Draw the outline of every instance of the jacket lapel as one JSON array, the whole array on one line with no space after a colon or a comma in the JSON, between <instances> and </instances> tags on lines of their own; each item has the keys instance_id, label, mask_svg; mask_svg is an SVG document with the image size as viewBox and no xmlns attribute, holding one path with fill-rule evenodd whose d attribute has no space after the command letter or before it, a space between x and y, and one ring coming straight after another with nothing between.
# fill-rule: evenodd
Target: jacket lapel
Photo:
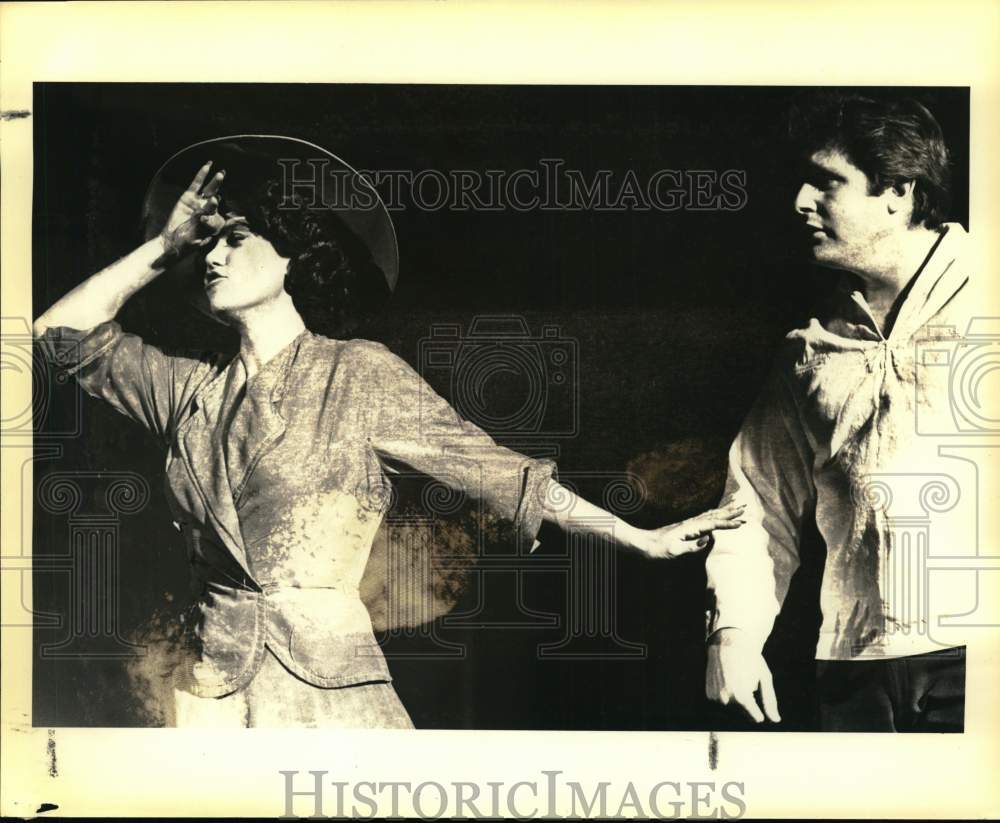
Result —
<instances>
[{"instance_id":1,"label":"jacket lapel","mask_svg":"<svg viewBox=\"0 0 1000 823\"><path fill-rule=\"evenodd\" d=\"M236 506L246 482L257 464L281 439L286 429L286 422L279 410L294 362L307 335L303 334L287 349L247 382L244 400L249 421L247 432L248 456L242 478L229 478L223 441L227 431L222 416L227 383L234 375L233 370L242 367L238 354L194 399L192 413L178 431L179 452L193 484L198 490L205 506L207 518L221 539L248 576L252 579ZM237 487L230 482L234 479L238 481Z\"/></svg>"},{"instance_id":2,"label":"jacket lapel","mask_svg":"<svg viewBox=\"0 0 1000 823\"><path fill-rule=\"evenodd\" d=\"M220 424L220 412L227 379L234 367L235 359L194 398L195 409L177 432L180 456L186 467L192 483L198 490L204 503L207 519L248 576L252 576L248 564L240 526L231 491L222 442L223 428Z\"/></svg>"},{"instance_id":3,"label":"jacket lapel","mask_svg":"<svg viewBox=\"0 0 1000 823\"><path fill-rule=\"evenodd\" d=\"M245 487L257 464L282 438L286 429L286 422L279 409L291 368L298 346L293 344L290 349L278 355L275 361L269 363L248 381L245 399L247 417L246 444L247 457L241 477L231 478L237 482L231 488L235 490L235 506L239 505Z\"/></svg>"}]
</instances>

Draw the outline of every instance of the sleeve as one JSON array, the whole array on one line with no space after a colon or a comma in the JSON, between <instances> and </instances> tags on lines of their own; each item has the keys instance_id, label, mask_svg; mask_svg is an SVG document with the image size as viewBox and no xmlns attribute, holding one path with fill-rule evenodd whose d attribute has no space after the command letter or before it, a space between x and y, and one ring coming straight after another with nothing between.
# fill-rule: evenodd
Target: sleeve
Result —
<instances>
[{"instance_id":1,"label":"sleeve","mask_svg":"<svg viewBox=\"0 0 1000 823\"><path fill-rule=\"evenodd\" d=\"M116 321L107 321L87 330L78 330L67 327L49 327L38 341L49 363L75 377L80 386L89 394L106 401L119 412L143 425L166 443L170 442L180 413L192 395L200 377L212 371L207 358L172 356L145 342L137 335L125 333Z\"/></svg>"},{"instance_id":2,"label":"sleeve","mask_svg":"<svg viewBox=\"0 0 1000 823\"><path fill-rule=\"evenodd\" d=\"M465 420L404 361L379 344L365 346L370 368L364 401L372 413L367 435L370 444L383 463L397 461L475 499L482 500L494 514L513 524L518 540L531 545L541 525L545 491L556 470L554 461L530 458L499 445L483 430Z\"/></svg>"},{"instance_id":3,"label":"sleeve","mask_svg":"<svg viewBox=\"0 0 1000 823\"><path fill-rule=\"evenodd\" d=\"M736 530L715 532L715 544L705 562L710 603L707 631L709 636L722 628L741 628L761 650L769 635L799 561L799 543L802 519L815 500L815 487L812 475L812 453L790 386L778 372L774 372L752 408L731 447L724 500L747 504L745 525Z\"/></svg>"}]
</instances>

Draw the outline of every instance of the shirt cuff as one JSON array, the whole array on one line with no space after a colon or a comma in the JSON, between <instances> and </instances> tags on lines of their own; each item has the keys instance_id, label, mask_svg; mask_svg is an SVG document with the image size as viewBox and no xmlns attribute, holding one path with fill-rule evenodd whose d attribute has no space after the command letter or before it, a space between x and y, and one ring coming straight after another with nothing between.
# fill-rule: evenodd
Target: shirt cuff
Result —
<instances>
[{"instance_id":1,"label":"shirt cuff","mask_svg":"<svg viewBox=\"0 0 1000 823\"><path fill-rule=\"evenodd\" d=\"M739 630L756 651L762 651L773 627L773 616L755 615L749 613L735 614L728 610L721 610L717 608L709 608L706 613L706 641L710 640L719 630L730 628Z\"/></svg>"},{"instance_id":2,"label":"shirt cuff","mask_svg":"<svg viewBox=\"0 0 1000 823\"><path fill-rule=\"evenodd\" d=\"M514 525L519 544L529 546L529 552L533 552L539 544L536 538L544 516L546 494L550 481L556 477L557 466L552 460L531 460L524 466L520 500L514 519Z\"/></svg>"},{"instance_id":3,"label":"shirt cuff","mask_svg":"<svg viewBox=\"0 0 1000 823\"><path fill-rule=\"evenodd\" d=\"M121 336L122 332L120 325L113 320L101 323L88 330L79 330L68 327L49 327L36 341L50 364L63 369L69 374L74 374L111 348Z\"/></svg>"}]
</instances>

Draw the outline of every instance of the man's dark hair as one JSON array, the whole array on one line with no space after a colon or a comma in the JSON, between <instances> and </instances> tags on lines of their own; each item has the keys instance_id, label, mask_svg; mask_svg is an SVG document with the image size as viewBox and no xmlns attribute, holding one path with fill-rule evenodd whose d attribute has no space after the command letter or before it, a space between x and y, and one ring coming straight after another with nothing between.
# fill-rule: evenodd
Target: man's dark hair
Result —
<instances>
[{"instance_id":1,"label":"man's dark hair","mask_svg":"<svg viewBox=\"0 0 1000 823\"><path fill-rule=\"evenodd\" d=\"M789 136L797 153L803 157L822 150L838 150L869 178L869 193L875 194L908 181L914 181L913 210L909 224L937 228L948 218L951 179L949 154L940 126L928 109L916 100L907 98L886 98L856 94L824 93L792 107L788 119Z\"/></svg>"},{"instance_id":2,"label":"man's dark hair","mask_svg":"<svg viewBox=\"0 0 1000 823\"><path fill-rule=\"evenodd\" d=\"M310 331L332 337L347 337L357 332L387 301L390 293L384 272L374 260L369 249L332 209L309 207L297 196L284 199L281 180L271 180L261 187L259 196L247 209L246 219L251 230L268 240L279 254L290 259L285 280L285 288Z\"/></svg>"}]
</instances>

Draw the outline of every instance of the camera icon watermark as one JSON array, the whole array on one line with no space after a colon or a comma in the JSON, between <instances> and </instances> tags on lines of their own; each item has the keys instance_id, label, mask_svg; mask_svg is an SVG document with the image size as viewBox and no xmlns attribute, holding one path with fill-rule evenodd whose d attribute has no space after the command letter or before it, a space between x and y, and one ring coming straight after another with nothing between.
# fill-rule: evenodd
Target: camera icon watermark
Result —
<instances>
[{"instance_id":1,"label":"camera icon watermark","mask_svg":"<svg viewBox=\"0 0 1000 823\"><path fill-rule=\"evenodd\" d=\"M43 349L35 344L29 320L23 317L2 317L0 321L0 369L5 377L0 424L0 431L4 438L32 438L36 440L63 440L78 437L82 431L82 391L59 365L76 355L69 348L56 351L56 363L50 363Z\"/></svg>"},{"instance_id":2,"label":"camera icon watermark","mask_svg":"<svg viewBox=\"0 0 1000 823\"><path fill-rule=\"evenodd\" d=\"M536 336L532 334L524 317L512 315L474 317L466 333L459 324L436 324L431 327L431 334L419 342L419 365L422 376L432 385L446 386L453 407L463 418L487 430L497 437L535 438L540 437L574 437L579 430L579 361L577 340L562 335L558 326L544 325Z\"/></svg>"},{"instance_id":3,"label":"camera icon watermark","mask_svg":"<svg viewBox=\"0 0 1000 823\"><path fill-rule=\"evenodd\" d=\"M943 435L990 436L1000 434L1000 317L978 317L971 319L963 338L953 326L928 328L929 337L916 341L916 430L919 435L939 436ZM948 402L946 406L941 400L943 392L947 392Z\"/></svg>"}]
</instances>

